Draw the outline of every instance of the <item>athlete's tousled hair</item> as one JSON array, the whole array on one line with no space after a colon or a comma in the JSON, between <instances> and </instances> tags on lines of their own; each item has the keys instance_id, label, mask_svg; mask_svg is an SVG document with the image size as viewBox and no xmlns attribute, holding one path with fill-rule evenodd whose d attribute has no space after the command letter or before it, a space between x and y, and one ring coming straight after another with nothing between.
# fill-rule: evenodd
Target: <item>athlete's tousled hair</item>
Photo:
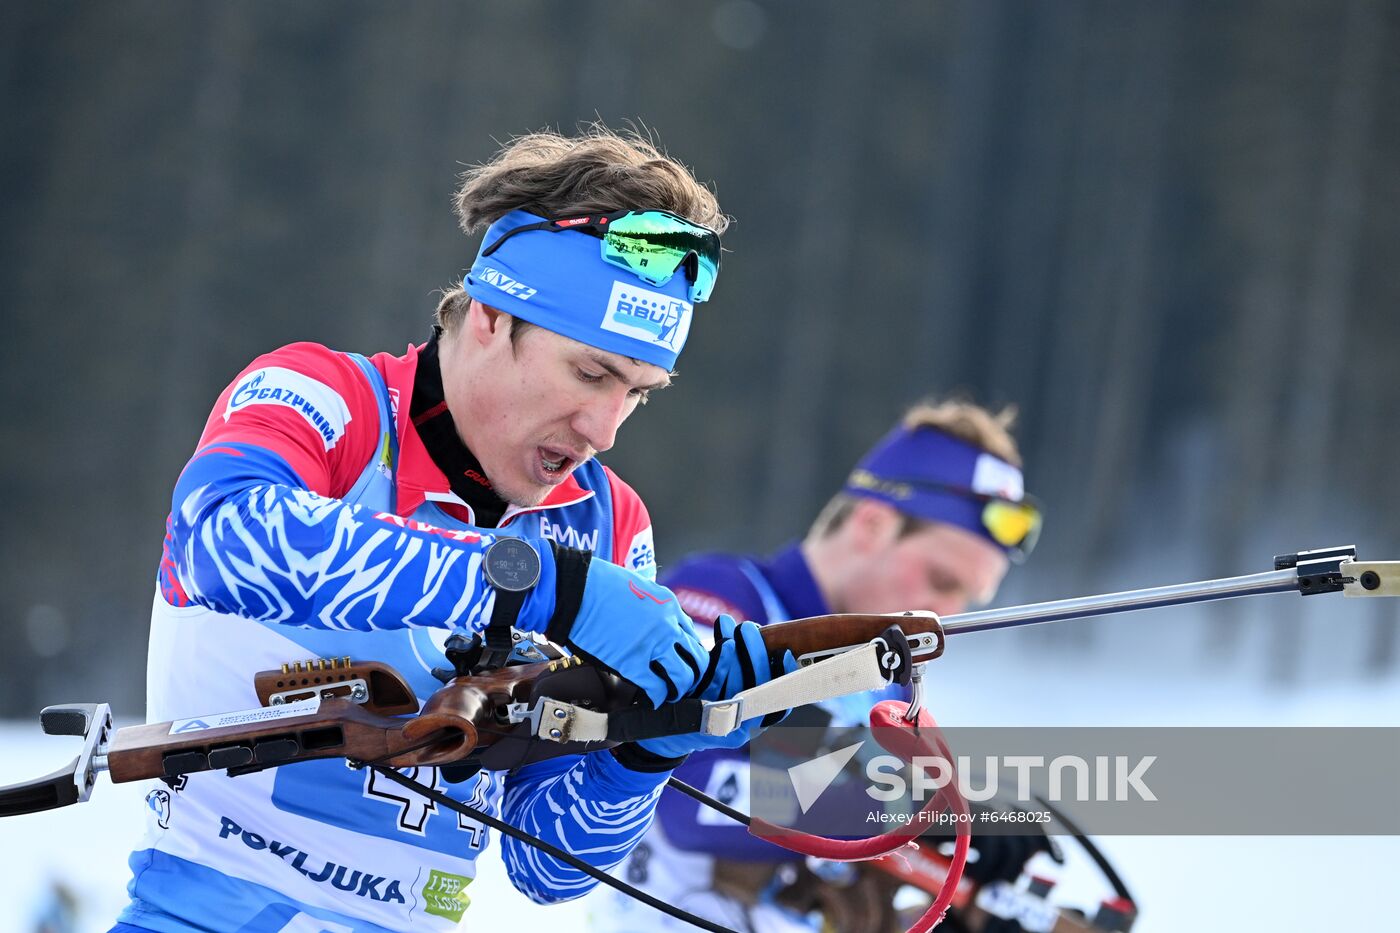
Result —
<instances>
[{"instance_id":1,"label":"athlete's tousled hair","mask_svg":"<svg viewBox=\"0 0 1400 933\"><path fill-rule=\"evenodd\" d=\"M941 400L924 400L909 408L900 420L905 429L933 428L978 447L1019 468L1023 466L1020 451L1011 433L1018 412L1013 405L994 412L965 399L955 397ZM808 533L810 539L828 537L843 526L860 497L842 491L832 497L817 516ZM900 538L928 526L930 522L901 513Z\"/></svg>"},{"instance_id":2,"label":"athlete's tousled hair","mask_svg":"<svg viewBox=\"0 0 1400 933\"><path fill-rule=\"evenodd\" d=\"M594 122L576 136L568 137L550 132L531 133L511 139L491 160L466 169L453 199L462 231L472 236L512 210L523 209L547 218L620 210L663 209L722 233L729 223L712 192L682 164L664 153L650 135L634 130L618 132ZM436 310L437 323L450 332L461 319L472 301L459 284L445 292Z\"/></svg>"}]
</instances>

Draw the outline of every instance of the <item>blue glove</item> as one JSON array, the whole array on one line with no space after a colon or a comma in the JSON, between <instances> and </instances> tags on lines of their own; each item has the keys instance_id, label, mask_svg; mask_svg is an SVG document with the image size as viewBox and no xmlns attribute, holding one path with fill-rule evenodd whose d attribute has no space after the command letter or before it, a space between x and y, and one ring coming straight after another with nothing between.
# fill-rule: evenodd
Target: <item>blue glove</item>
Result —
<instances>
[{"instance_id":1,"label":"blue glove","mask_svg":"<svg viewBox=\"0 0 1400 933\"><path fill-rule=\"evenodd\" d=\"M737 625L729 615L720 615L716 621L715 632L716 638L709 666L692 694L706 701L725 700L744 690L767 682L775 676L795 671L798 666L791 651L785 652L779 663L773 662L763 642L759 625L750 621ZM718 748L739 748L746 744L767 726L781 720L785 714L746 720L735 731L723 736L713 736L697 733L641 740L634 744L663 759L679 759L695 751Z\"/></svg>"},{"instance_id":2,"label":"blue glove","mask_svg":"<svg viewBox=\"0 0 1400 933\"><path fill-rule=\"evenodd\" d=\"M558 546L553 549L556 573L556 609L544 634L551 640L568 646L585 660L613 672L643 690L654 707L692 693L710 659L674 594L664 587L610 562L590 559L588 553Z\"/></svg>"}]
</instances>

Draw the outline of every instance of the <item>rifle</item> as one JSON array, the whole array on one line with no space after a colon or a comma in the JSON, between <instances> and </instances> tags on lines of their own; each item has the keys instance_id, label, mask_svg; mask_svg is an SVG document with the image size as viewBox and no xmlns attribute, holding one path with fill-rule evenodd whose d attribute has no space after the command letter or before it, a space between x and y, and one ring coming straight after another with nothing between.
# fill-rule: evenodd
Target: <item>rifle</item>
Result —
<instances>
[{"instance_id":1,"label":"rifle","mask_svg":"<svg viewBox=\"0 0 1400 933\"><path fill-rule=\"evenodd\" d=\"M403 679L387 665L344 658L314 660L256 674L254 680L263 706L250 710L115 729L107 703L55 705L41 711L40 723L46 734L81 736L83 748L67 766L40 778L0 788L0 817L41 811L87 801L102 770L116 783L218 770L234 775L326 757L391 769L424 766L507 769L551 757L590 752L635 739L699 731L726 735L742 722L812 702L904 683L912 688L912 702L895 717L886 710L886 721L914 725L922 715L924 665L942 655L949 635L1231 598L1291 592L1307 595L1340 592L1348 596L1400 596L1400 562L1358 562L1354 546L1308 550L1275 558L1272 572L946 616L912 611L888 615L836 614L767 625L761 631L769 652L793 651L799 669L723 701L682 700L653 710L639 700L639 691L615 675L567 656L453 678L418 710L418 700ZM876 858L905 845L913 837L895 830L856 845L781 830L769 824L770 841L825 858ZM941 901L956 888L967 833L961 832ZM928 807L950 802L934 797Z\"/></svg>"},{"instance_id":2,"label":"rifle","mask_svg":"<svg viewBox=\"0 0 1400 933\"><path fill-rule=\"evenodd\" d=\"M114 730L108 703L52 705L39 713L45 734L82 736L84 747L70 764L42 778L0 788L0 817L35 812L86 801L102 770L116 783L224 770L234 775L327 757L379 763L395 768L469 764L500 771L547 758L596 751L633 739L703 730L716 735L729 733L740 721L780 710L758 693L722 702L680 701L680 716L667 709L652 710L637 702L638 691L615 675L568 656L453 678L421 706L403 677L386 664L341 658L308 660L253 675L262 707ZM883 687L943 653L944 639L938 618L930 612L897 615L838 614L765 626L763 637L770 652L794 651L804 668L784 686L779 702L801 703Z\"/></svg>"}]
</instances>

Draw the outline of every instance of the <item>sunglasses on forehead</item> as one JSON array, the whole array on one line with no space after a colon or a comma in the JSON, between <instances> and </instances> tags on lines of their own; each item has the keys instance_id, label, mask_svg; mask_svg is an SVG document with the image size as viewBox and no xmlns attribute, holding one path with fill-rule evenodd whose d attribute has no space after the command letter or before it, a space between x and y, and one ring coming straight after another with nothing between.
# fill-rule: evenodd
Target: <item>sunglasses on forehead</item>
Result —
<instances>
[{"instance_id":1,"label":"sunglasses on forehead","mask_svg":"<svg viewBox=\"0 0 1400 933\"><path fill-rule=\"evenodd\" d=\"M1033 497L1026 496L1017 501L992 494L978 492L969 488L922 479L893 479L875 476L864 470L858 470L849 480L850 485L882 492L897 499L910 499L915 488L947 493L982 504L980 522L988 537L1006 549L1014 561L1020 563L1030 554L1038 540L1043 521L1041 508Z\"/></svg>"},{"instance_id":2,"label":"sunglasses on forehead","mask_svg":"<svg viewBox=\"0 0 1400 933\"><path fill-rule=\"evenodd\" d=\"M661 286L670 281L677 271L684 269L689 282L688 299L695 304L710 298L717 277L721 251L719 235L713 231L669 212L658 210L641 211L621 210L612 212L557 219L548 219L508 230L480 254L487 258L511 237L519 233L538 230L554 232L576 231L601 239L601 256L604 261L627 270L649 284Z\"/></svg>"}]
</instances>

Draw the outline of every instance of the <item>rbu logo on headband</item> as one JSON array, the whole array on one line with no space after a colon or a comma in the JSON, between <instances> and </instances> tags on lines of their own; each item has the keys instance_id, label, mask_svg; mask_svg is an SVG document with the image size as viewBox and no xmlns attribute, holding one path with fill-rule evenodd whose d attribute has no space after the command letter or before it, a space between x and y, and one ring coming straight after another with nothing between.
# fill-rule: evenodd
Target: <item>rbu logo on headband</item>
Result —
<instances>
[{"instance_id":1,"label":"rbu logo on headband","mask_svg":"<svg viewBox=\"0 0 1400 933\"><path fill-rule=\"evenodd\" d=\"M673 352L679 352L686 340L690 326L692 304L665 294L616 280L601 325L603 329L662 347Z\"/></svg>"}]
</instances>

